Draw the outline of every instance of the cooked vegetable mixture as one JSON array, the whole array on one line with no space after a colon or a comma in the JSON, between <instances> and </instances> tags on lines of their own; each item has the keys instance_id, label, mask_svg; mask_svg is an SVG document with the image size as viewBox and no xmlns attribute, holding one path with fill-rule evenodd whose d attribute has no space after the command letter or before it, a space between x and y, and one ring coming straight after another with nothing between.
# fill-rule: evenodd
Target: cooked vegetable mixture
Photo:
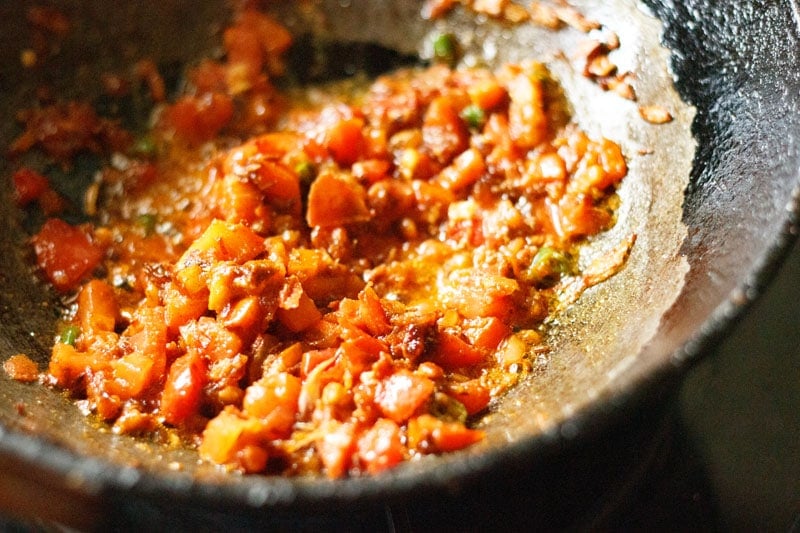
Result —
<instances>
[{"instance_id":1,"label":"cooked vegetable mixture","mask_svg":"<svg viewBox=\"0 0 800 533\"><path fill-rule=\"evenodd\" d=\"M332 477L377 473L417 456L463 449L484 437L470 422L530 370L532 354L542 349L542 326L557 290L569 279L582 279L575 260L577 245L614 223L614 188L628 172L618 144L589 137L569 121L561 93L542 63L507 64L498 70L450 67L449 62L391 73L370 83L286 90L275 88L292 38L285 28L255 9L244 9L223 33L224 60L203 60L188 73L188 89L176 100L167 95L156 65L143 60L127 75L109 74L103 81L110 97L124 97L131 85L144 86L155 106L150 130L131 133L82 102L46 103L20 114L23 131L12 147L14 154L36 149L65 164L78 153L92 151L107 161L86 196L84 210L94 222L74 226L57 217L64 204L44 175L23 166L13 177L19 205L37 203L50 216L32 239L39 271L70 303L47 370L47 381L77 397L80 406L121 433L175 438L198 448L201 459L247 473L322 474Z\"/></svg>"}]
</instances>

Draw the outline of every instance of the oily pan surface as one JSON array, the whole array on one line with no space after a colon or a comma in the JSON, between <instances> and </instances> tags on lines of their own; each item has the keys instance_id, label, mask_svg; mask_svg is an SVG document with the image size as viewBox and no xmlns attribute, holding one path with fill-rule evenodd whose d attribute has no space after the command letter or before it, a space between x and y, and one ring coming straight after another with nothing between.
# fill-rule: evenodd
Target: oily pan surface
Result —
<instances>
[{"instance_id":1,"label":"oily pan surface","mask_svg":"<svg viewBox=\"0 0 800 533\"><path fill-rule=\"evenodd\" d=\"M562 84L582 126L593 136L604 135L621 144L629 162L629 174L619 192L622 202L618 225L585 249L586 262L635 233L637 240L624 271L586 293L553 323L552 352L536 365L537 370L492 409L480 424L488 432L486 441L463 453L411 463L390 475L406 480L436 464L475 460L487 451L531 437L547 438L575 413L626 388L632 370L643 374L660 363L653 358L645 365L636 357L655 333L661 318L680 293L687 267L679 251L687 233L681 221L683 192L688 182L695 145L689 130L694 113L675 93L667 67L668 53L659 46L660 24L631 2L575 2L577 6L618 34L623 47L613 56L622 71L635 71L639 104L660 104L672 110L674 122L656 127L638 117L637 104L603 91L577 73L567 55L582 35L569 30L557 34L525 25L509 29L490 22L476 27L472 18L459 11L445 21L420 22L417 2L380 3L354 0L345 8L338 2L321 2L316 10L295 9L295 3L279 3L284 20L299 29L312 28L325 38L374 42L407 53L429 54L430 37L443 31L455 32L467 47L468 56L495 65L528 57L544 58ZM81 41L63 43L52 62L30 72L19 68L19 51L26 41L25 26L13 23L24 18L25 3L2 6L0 14L7 27L2 34L0 140L5 147L15 134L14 109L27 105L37 85L46 80L68 95L91 99L96 74L149 56L166 65L185 62L214 50L214 38L227 12L223 3L199 7L178 1L117 7L98 2L80 8L81 2L59 2L78 24ZM168 467L167 482L182 488L195 476L228 484L229 479L208 466L197 466L195 452L156 445L117 435L85 418L64 395L37 385L22 385L0 374L0 423L6 428L36 434L76 452L81 459L72 465L58 464L58 455L48 454L53 467L70 469L75 484L90 489L107 475L120 485L141 483L139 470L119 469L91 458L102 457L114 464L160 471ZM20 218L11 201L8 162L3 161L1 244L0 359L24 351L45 368L58 309L48 291L30 275ZM290 483L302 484L309 480L274 480L273 493L248 493L253 503L290 498ZM34 460L49 449L44 442L23 439L28 459ZM76 176L85 182L90 176Z\"/></svg>"}]
</instances>

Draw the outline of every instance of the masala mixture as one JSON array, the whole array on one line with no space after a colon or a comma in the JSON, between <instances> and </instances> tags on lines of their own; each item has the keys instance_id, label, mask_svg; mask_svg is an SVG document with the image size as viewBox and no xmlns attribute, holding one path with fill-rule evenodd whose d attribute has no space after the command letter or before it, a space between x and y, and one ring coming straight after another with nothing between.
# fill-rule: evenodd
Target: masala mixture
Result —
<instances>
[{"instance_id":1,"label":"masala mixture","mask_svg":"<svg viewBox=\"0 0 800 533\"><path fill-rule=\"evenodd\" d=\"M247 2L221 34L224 54L190 66L182 92L170 95L157 65L142 59L126 74L110 73L101 81L109 98L123 98L143 86L153 107L147 129L132 132L83 101L44 101L20 113L21 132L10 148L11 155L37 150L66 166L80 152L99 154L104 162L81 207L91 222L72 224L59 217L66 203L38 170L21 165L12 177L19 206L43 211L47 219L31 239L37 270L65 301L65 311L43 382L68 392L82 410L119 433L173 440L197 448L200 458L240 472L338 477L377 473L418 456L460 450L484 438L471 424L496 399L531 371L533 357L543 352L546 321L564 287L587 287L603 281L621 268L634 239L584 272L575 258L582 242L615 224L616 186L627 174L626 159L616 142L586 135L571 120L562 93L544 64L531 60L492 69L456 65L457 39L446 34L435 40L432 64L394 71L373 80L355 79L311 87L285 85L283 57L294 37L278 22ZM5 371L21 380L35 381L38 371L24 355L5 361ZM591 51L592 76L613 81L606 46ZM32 13L51 34L69 24L56 11ZM427 2L427 16L441 16L453 2Z\"/></svg>"}]
</instances>

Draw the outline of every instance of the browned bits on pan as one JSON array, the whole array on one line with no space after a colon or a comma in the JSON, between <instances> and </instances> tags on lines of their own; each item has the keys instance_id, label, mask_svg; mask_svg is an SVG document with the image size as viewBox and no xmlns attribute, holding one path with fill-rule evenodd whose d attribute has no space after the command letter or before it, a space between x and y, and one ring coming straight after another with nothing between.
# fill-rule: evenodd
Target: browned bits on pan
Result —
<instances>
[{"instance_id":1,"label":"browned bits on pan","mask_svg":"<svg viewBox=\"0 0 800 533\"><path fill-rule=\"evenodd\" d=\"M152 60L146 59L136 63L133 68L134 76L143 81L147 86L151 96L155 102L163 102L166 98L166 92L164 82L155 64Z\"/></svg>"},{"instance_id":2,"label":"browned bits on pan","mask_svg":"<svg viewBox=\"0 0 800 533\"><path fill-rule=\"evenodd\" d=\"M48 106L25 109L18 112L17 120L23 124L24 130L9 146L9 155L16 156L35 147L41 148L50 156L66 165L78 152L88 152L101 153L124 149L130 142L130 135L113 121L99 117L95 110L87 103L71 101Z\"/></svg>"},{"instance_id":3,"label":"browned bits on pan","mask_svg":"<svg viewBox=\"0 0 800 533\"><path fill-rule=\"evenodd\" d=\"M30 30L25 48L20 55L20 60L25 68L32 68L38 65L52 53L59 48L58 43L66 37L71 30L71 23L68 17L60 11L54 8L39 6L31 6L26 13L26 18Z\"/></svg>"},{"instance_id":4,"label":"browned bits on pan","mask_svg":"<svg viewBox=\"0 0 800 533\"><path fill-rule=\"evenodd\" d=\"M72 27L68 17L63 13L54 8L39 6L34 6L29 8L26 14L26 18L33 28L49 33L56 36L63 37L67 35Z\"/></svg>"},{"instance_id":5,"label":"browned bits on pan","mask_svg":"<svg viewBox=\"0 0 800 533\"><path fill-rule=\"evenodd\" d=\"M669 110L660 105L644 105L639 107L639 114L644 120L652 124L664 124L672 121L673 117Z\"/></svg>"},{"instance_id":6,"label":"browned bits on pan","mask_svg":"<svg viewBox=\"0 0 800 533\"><path fill-rule=\"evenodd\" d=\"M604 78L610 76L616 72L617 67L609 58L607 54L601 54L588 61L585 67L585 72L587 76L598 78Z\"/></svg>"},{"instance_id":7,"label":"browned bits on pan","mask_svg":"<svg viewBox=\"0 0 800 533\"><path fill-rule=\"evenodd\" d=\"M506 5L508 5L508 0L472 0L472 9L476 12L485 14L494 17L499 17L503 15Z\"/></svg>"},{"instance_id":8,"label":"browned bits on pan","mask_svg":"<svg viewBox=\"0 0 800 533\"><path fill-rule=\"evenodd\" d=\"M426 0L422 8L422 16L426 19L434 19L442 17L446 14L458 3L457 0Z\"/></svg>"},{"instance_id":9,"label":"browned bits on pan","mask_svg":"<svg viewBox=\"0 0 800 533\"><path fill-rule=\"evenodd\" d=\"M130 81L124 77L118 74L108 72L101 74L100 79L104 92L107 96L118 98L127 95L130 89Z\"/></svg>"},{"instance_id":10,"label":"browned bits on pan","mask_svg":"<svg viewBox=\"0 0 800 533\"><path fill-rule=\"evenodd\" d=\"M503 18L510 23L517 24L530 20L531 16L527 9L519 4L509 3L504 9Z\"/></svg>"},{"instance_id":11,"label":"browned bits on pan","mask_svg":"<svg viewBox=\"0 0 800 533\"><path fill-rule=\"evenodd\" d=\"M575 8L565 3L554 8L557 15L565 24L578 30L587 33L593 30L599 30L602 26L599 22L586 17Z\"/></svg>"},{"instance_id":12,"label":"browned bits on pan","mask_svg":"<svg viewBox=\"0 0 800 533\"><path fill-rule=\"evenodd\" d=\"M636 101L636 94L632 83L634 76L631 72L626 72L605 78L599 81L604 90L612 91L621 97L632 101Z\"/></svg>"},{"instance_id":13,"label":"browned bits on pan","mask_svg":"<svg viewBox=\"0 0 800 533\"><path fill-rule=\"evenodd\" d=\"M632 234L615 245L611 250L595 259L583 272L583 283L588 288L603 282L618 273L626 263L628 257L635 243L637 236L636 234Z\"/></svg>"},{"instance_id":14,"label":"browned bits on pan","mask_svg":"<svg viewBox=\"0 0 800 533\"><path fill-rule=\"evenodd\" d=\"M586 17L575 8L563 0L547 3L534 0L527 7L509 0L427 0L424 4L422 10L423 17L427 19L434 19L442 17L458 4L462 4L466 8L474 12L478 13L513 24L521 23L529 20L536 25L554 30L566 25L585 33L602 28L599 22Z\"/></svg>"},{"instance_id":15,"label":"browned bits on pan","mask_svg":"<svg viewBox=\"0 0 800 533\"><path fill-rule=\"evenodd\" d=\"M433 19L442 17L458 4L475 12L512 24L517 24L527 21L544 28L557 30L566 25L584 33L598 32L601 36L586 41L579 45L575 57L583 64L579 66L583 75L592 80L605 91L611 91L628 100L636 100L636 94L632 82L632 76L629 72L620 73L618 67L608 55L620 47L619 37L615 32L607 30L597 21L588 18L564 0L555 0L548 2L533 0L525 7L509 0L427 0L423 5L422 14L425 19Z\"/></svg>"},{"instance_id":16,"label":"browned bits on pan","mask_svg":"<svg viewBox=\"0 0 800 533\"><path fill-rule=\"evenodd\" d=\"M575 302L585 290L604 282L619 273L626 264L637 238L637 234L630 234L604 253L593 259L580 276L568 281L563 288L561 305L569 305Z\"/></svg>"},{"instance_id":17,"label":"browned bits on pan","mask_svg":"<svg viewBox=\"0 0 800 533\"><path fill-rule=\"evenodd\" d=\"M531 19L535 24L552 29L558 29L564 25L569 26L581 32L588 33L594 30L599 30L602 26L599 22L586 17L578 10L563 0L547 3L535 0L528 5Z\"/></svg>"},{"instance_id":18,"label":"browned bits on pan","mask_svg":"<svg viewBox=\"0 0 800 533\"><path fill-rule=\"evenodd\" d=\"M559 29L563 25L563 21L559 17L554 7L539 1L534 1L529 4L529 11L532 22L539 26L555 30Z\"/></svg>"},{"instance_id":19,"label":"browned bits on pan","mask_svg":"<svg viewBox=\"0 0 800 533\"><path fill-rule=\"evenodd\" d=\"M620 73L617 66L609 56L610 52L619 47L619 39L615 32L608 32L604 40L591 39L585 41L578 46L574 56L578 62L582 62L582 72L584 76L594 81L605 91L612 91L624 98L635 101L636 95L632 84L633 74L629 72Z\"/></svg>"},{"instance_id":20,"label":"browned bits on pan","mask_svg":"<svg viewBox=\"0 0 800 533\"><path fill-rule=\"evenodd\" d=\"M32 382L38 380L38 368L35 362L33 361L25 354L20 353L12 356L3 363L3 369L10 378L20 382Z\"/></svg>"},{"instance_id":21,"label":"browned bits on pan","mask_svg":"<svg viewBox=\"0 0 800 533\"><path fill-rule=\"evenodd\" d=\"M608 50L615 50L620 47L620 43L619 36L615 33L617 32L609 31L605 33L604 45L605 44Z\"/></svg>"}]
</instances>

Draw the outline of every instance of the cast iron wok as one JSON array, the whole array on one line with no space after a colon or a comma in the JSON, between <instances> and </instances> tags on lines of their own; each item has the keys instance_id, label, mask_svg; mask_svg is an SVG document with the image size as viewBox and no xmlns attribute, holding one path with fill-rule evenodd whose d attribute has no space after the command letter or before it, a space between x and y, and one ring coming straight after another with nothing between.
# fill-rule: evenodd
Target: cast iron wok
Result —
<instances>
[{"instance_id":1,"label":"cast iron wok","mask_svg":"<svg viewBox=\"0 0 800 533\"><path fill-rule=\"evenodd\" d=\"M624 215L617 231L595 245L601 250L632 231L639 236L627 268L604 285L587 292L555 325L554 352L538 373L498 404L481 423L490 435L485 444L461 453L414 462L382 476L338 481L229 476L198 463L192 451L167 449L115 434L87 420L64 395L38 385L24 385L0 376L0 458L8 502L22 514L31 511L79 528L182 525L189 527L323 527L322 516L352 517L357 510L457 490L472 480L528 462L548 463L567 442L587 440L661 398L659 392L675 383L689 363L711 346L759 293L794 237L797 210L800 67L796 3L790 0L746 3L646 0L654 20L627 2L575 2L620 34L624 45L621 59L635 64L643 103L665 103L676 110L676 122L662 127L634 126L609 131L623 136L634 179L623 194ZM21 69L18 54L28 40L23 21L26 1L0 5L0 139L4 146L16 134L13 111L29 103L36 88L45 82L63 96L96 96L97 75L148 55L163 65L180 64L212 49L227 5L176 1L116 3L54 1L73 18L75 40L58 43L51 60L34 69ZM15 162L2 160L0 242L0 359L24 351L45 367L58 304L30 270L25 244L27 219L12 206L9 176ZM376 42L406 55L424 50L423 40L438 27L418 22L418 2L351 2L321 2L322 17L308 25L333 38ZM473 44L492 43L489 60L525 55L552 39L500 29L495 35L485 22L473 36ZM578 109L594 89L570 77L570 69L554 55L554 67L570 88L573 102ZM84 170L78 165L62 184L64 194L79 197L81 185L91 178L91 163ZM664 87L666 59L670 61L678 95L693 108L680 104ZM587 125L605 133L609 117L591 115ZM613 103L600 94L603 105L622 106L619 116L633 116L635 105ZM672 54L668 58L654 44L661 38ZM454 28L466 32L470 25L456 19ZM290 13L300 26L303 13ZM695 140L686 142L689 126Z\"/></svg>"}]
</instances>

